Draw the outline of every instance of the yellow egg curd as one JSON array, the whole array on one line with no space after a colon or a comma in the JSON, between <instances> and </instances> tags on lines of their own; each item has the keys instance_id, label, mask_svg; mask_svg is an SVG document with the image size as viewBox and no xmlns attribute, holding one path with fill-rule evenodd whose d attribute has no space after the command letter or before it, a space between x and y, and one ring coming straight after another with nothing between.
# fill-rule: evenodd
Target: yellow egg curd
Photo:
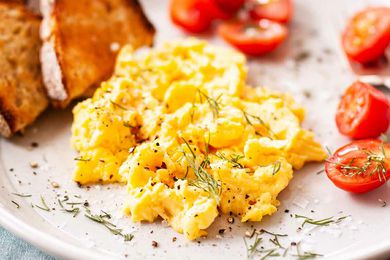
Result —
<instances>
[{"instance_id":1,"label":"yellow egg curd","mask_svg":"<svg viewBox=\"0 0 390 260\"><path fill-rule=\"evenodd\" d=\"M72 128L72 144L79 154L73 179L80 184L107 183L127 183L128 196L124 210L135 221L145 221L152 222L159 218L166 220L175 230L191 240L207 234L206 230L213 222L220 212L234 214L244 221L260 221L262 217L276 212L279 202L276 197L288 184L293 175L293 169L300 169L307 161L323 161L327 156L321 146L314 139L313 133L300 127L305 113L289 95L272 92L263 88L253 88L246 84L247 71L245 66L246 60L242 54L232 50L209 45L203 41L190 39L169 43L147 53L134 53L130 47L123 48L119 54L114 75L97 90L93 97L78 104L74 109L74 122Z\"/></svg>"}]
</instances>

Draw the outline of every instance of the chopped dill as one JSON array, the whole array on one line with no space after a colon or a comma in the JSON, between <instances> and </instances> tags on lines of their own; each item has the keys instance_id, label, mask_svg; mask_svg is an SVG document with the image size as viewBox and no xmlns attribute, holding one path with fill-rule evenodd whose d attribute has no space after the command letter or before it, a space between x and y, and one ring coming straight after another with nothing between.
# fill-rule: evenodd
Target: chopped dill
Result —
<instances>
[{"instance_id":1,"label":"chopped dill","mask_svg":"<svg viewBox=\"0 0 390 260\"><path fill-rule=\"evenodd\" d=\"M32 195L31 194L27 194L15 193L11 193L14 195L21 197L31 197Z\"/></svg>"},{"instance_id":2,"label":"chopped dill","mask_svg":"<svg viewBox=\"0 0 390 260\"><path fill-rule=\"evenodd\" d=\"M349 216L345 216L334 219L334 217L330 217L318 220L315 220L311 218L304 216L295 214L295 218L300 218L304 219L304 221L301 226L302 227L306 224L308 224L320 226L327 226L332 223L339 223L343 220Z\"/></svg>"},{"instance_id":3,"label":"chopped dill","mask_svg":"<svg viewBox=\"0 0 390 260\"><path fill-rule=\"evenodd\" d=\"M73 208L69 209L65 208L62 202L60 202L62 201L58 199L58 202L60 206L64 212L72 213L73 215L73 217L75 217L79 214L80 210L80 208Z\"/></svg>"},{"instance_id":4,"label":"chopped dill","mask_svg":"<svg viewBox=\"0 0 390 260\"><path fill-rule=\"evenodd\" d=\"M261 231L259 232L264 233L271 235L279 237L285 237L289 236L287 234L283 234L275 233L268 231L264 229L259 230Z\"/></svg>"},{"instance_id":5,"label":"chopped dill","mask_svg":"<svg viewBox=\"0 0 390 260\"><path fill-rule=\"evenodd\" d=\"M80 205L85 203L83 202L66 202L67 205L72 205L70 206L76 205Z\"/></svg>"},{"instance_id":6,"label":"chopped dill","mask_svg":"<svg viewBox=\"0 0 390 260\"><path fill-rule=\"evenodd\" d=\"M250 114L243 110L241 110L243 114L245 119L248 124L253 126L254 125L250 118L254 119L254 120L258 121L259 124L264 126L268 132L270 136L268 137L272 139L276 136L275 135L270 128L269 125L264 122L259 116L253 115ZM256 131L256 135L262 135Z\"/></svg>"},{"instance_id":7,"label":"chopped dill","mask_svg":"<svg viewBox=\"0 0 390 260\"><path fill-rule=\"evenodd\" d=\"M259 234L256 234L253 244L250 245L249 246L245 237L242 239L244 239L245 247L246 245L247 257L248 259L252 258L257 251L257 249L261 243L262 242L262 238L257 235Z\"/></svg>"},{"instance_id":8,"label":"chopped dill","mask_svg":"<svg viewBox=\"0 0 390 260\"><path fill-rule=\"evenodd\" d=\"M281 163L282 162L278 161L273 164L273 168L272 175L274 175L280 171L281 167Z\"/></svg>"},{"instance_id":9,"label":"chopped dill","mask_svg":"<svg viewBox=\"0 0 390 260\"><path fill-rule=\"evenodd\" d=\"M40 209L46 211L50 212L51 211L47 204L46 203L43 197L41 195L40 197L42 206L36 205L35 206Z\"/></svg>"},{"instance_id":10,"label":"chopped dill","mask_svg":"<svg viewBox=\"0 0 390 260\"><path fill-rule=\"evenodd\" d=\"M260 233L263 233L268 234L273 236L273 238L270 238L269 241L279 248L285 249L285 247L283 247L279 241L278 237L285 237L289 235L285 234L280 234L271 232L264 229L262 229L261 228Z\"/></svg>"},{"instance_id":11,"label":"chopped dill","mask_svg":"<svg viewBox=\"0 0 390 260\"><path fill-rule=\"evenodd\" d=\"M230 163L235 168L244 169L245 167L238 161L244 158L244 156L243 155L235 154L230 155L230 157L228 158L222 153L217 153L216 156L222 160L224 160Z\"/></svg>"},{"instance_id":12,"label":"chopped dill","mask_svg":"<svg viewBox=\"0 0 390 260\"><path fill-rule=\"evenodd\" d=\"M20 208L20 205L16 202L12 200L11 202L16 205L17 208Z\"/></svg>"},{"instance_id":13,"label":"chopped dill","mask_svg":"<svg viewBox=\"0 0 390 260\"><path fill-rule=\"evenodd\" d=\"M221 107L220 106L219 99L221 98L222 94L220 95L215 99L210 97L206 94L200 90L198 88L198 92L200 97L200 101L203 102L202 97L204 97L209 105L210 108L213 114L213 117L216 118L218 117L220 110Z\"/></svg>"},{"instance_id":14,"label":"chopped dill","mask_svg":"<svg viewBox=\"0 0 390 260\"><path fill-rule=\"evenodd\" d=\"M262 253L266 253L265 255L260 258L260 260L264 260L268 258L269 257L277 257L281 255L278 253L276 248L275 248L273 249L263 250L259 252Z\"/></svg>"},{"instance_id":15,"label":"chopped dill","mask_svg":"<svg viewBox=\"0 0 390 260\"><path fill-rule=\"evenodd\" d=\"M77 157L73 159L76 161L82 161L87 162L92 160L89 158L88 158Z\"/></svg>"},{"instance_id":16,"label":"chopped dill","mask_svg":"<svg viewBox=\"0 0 390 260\"><path fill-rule=\"evenodd\" d=\"M280 248L285 249L280 243L278 237L279 236L274 236L274 238L271 238L268 240L276 246Z\"/></svg>"},{"instance_id":17,"label":"chopped dill","mask_svg":"<svg viewBox=\"0 0 390 260\"><path fill-rule=\"evenodd\" d=\"M110 103L115 107L117 107L123 110L128 110L128 109L121 105L110 99Z\"/></svg>"},{"instance_id":18,"label":"chopped dill","mask_svg":"<svg viewBox=\"0 0 390 260\"><path fill-rule=\"evenodd\" d=\"M325 148L327 152L329 157L332 156L332 153L329 147L327 146L325 146Z\"/></svg>"},{"instance_id":19,"label":"chopped dill","mask_svg":"<svg viewBox=\"0 0 390 260\"><path fill-rule=\"evenodd\" d=\"M193 171L195 175L196 179L192 181L190 181L190 185L194 186L203 190L207 192L214 197L218 204L220 203L220 184L212 175L207 172L205 168L209 166L210 162L207 153L204 160L199 164L196 161L197 158L196 155L187 141L183 137L182 139L186 146L189 150L191 154L189 155L183 150L184 157L185 157L190 167ZM208 150L208 144L205 149Z\"/></svg>"},{"instance_id":20,"label":"chopped dill","mask_svg":"<svg viewBox=\"0 0 390 260\"><path fill-rule=\"evenodd\" d=\"M70 198L68 196L68 199L65 198L62 202L59 198L58 201L58 203L62 209L64 211L70 213L72 213L74 218L80 213L80 208L74 208L73 205L77 205L74 203L70 203L68 202L65 204L72 205L72 207L73 208L67 209L67 208L63 206L65 205L61 203L65 201L66 201Z\"/></svg>"},{"instance_id":21,"label":"chopped dill","mask_svg":"<svg viewBox=\"0 0 390 260\"><path fill-rule=\"evenodd\" d=\"M297 253L296 255L291 255L298 258L297 259L301 260L312 259L314 258L324 256L322 255L317 253L304 251L302 255L300 248L300 243L299 241L296 245L296 249Z\"/></svg>"},{"instance_id":22,"label":"chopped dill","mask_svg":"<svg viewBox=\"0 0 390 260\"><path fill-rule=\"evenodd\" d=\"M134 235L129 233L127 234L123 233L122 229L116 227L116 225L106 220L111 218L111 216L107 213L103 211L101 212L104 214L92 214L90 210L91 209L85 208L86 210L86 214L85 212L84 216L93 221L101 224L107 228L112 234L122 236L126 242L131 241L134 237Z\"/></svg>"},{"instance_id":23,"label":"chopped dill","mask_svg":"<svg viewBox=\"0 0 390 260\"><path fill-rule=\"evenodd\" d=\"M314 258L324 256L321 254L310 252L304 252L303 254L299 255L294 255L300 260L312 259Z\"/></svg>"}]
</instances>

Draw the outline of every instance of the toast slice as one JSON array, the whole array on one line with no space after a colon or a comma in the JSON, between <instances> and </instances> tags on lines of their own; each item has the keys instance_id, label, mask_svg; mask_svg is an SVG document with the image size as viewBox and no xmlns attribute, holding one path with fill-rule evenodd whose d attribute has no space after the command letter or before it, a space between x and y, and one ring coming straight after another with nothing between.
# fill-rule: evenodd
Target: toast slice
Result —
<instances>
[{"instance_id":1,"label":"toast slice","mask_svg":"<svg viewBox=\"0 0 390 260\"><path fill-rule=\"evenodd\" d=\"M96 87L103 81L109 78L113 71L117 52L124 44L130 44L135 48L152 44L155 31L153 26L147 19L137 0L56 0L54 1L42 1L41 11L44 17L41 30L41 37L44 41L41 51L41 59L44 82L49 96L55 106L64 107L72 100L83 95L90 87Z\"/></svg>"},{"instance_id":2,"label":"toast slice","mask_svg":"<svg viewBox=\"0 0 390 260\"><path fill-rule=\"evenodd\" d=\"M10 137L14 133L23 129L34 120L48 106L48 99L44 89L41 74L39 55L41 44L39 33L41 18L27 9L23 4L7 1L0 1L0 97L0 134L6 137Z\"/></svg>"}]
</instances>

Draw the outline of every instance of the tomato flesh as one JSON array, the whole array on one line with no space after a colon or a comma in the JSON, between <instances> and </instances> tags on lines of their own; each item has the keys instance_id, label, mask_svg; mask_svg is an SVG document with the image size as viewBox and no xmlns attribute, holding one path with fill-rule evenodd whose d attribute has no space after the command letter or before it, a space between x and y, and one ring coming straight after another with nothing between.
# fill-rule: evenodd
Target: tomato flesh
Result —
<instances>
[{"instance_id":1,"label":"tomato flesh","mask_svg":"<svg viewBox=\"0 0 390 260\"><path fill-rule=\"evenodd\" d=\"M264 0L262 1L255 1L249 12L252 19L268 19L282 23L286 23L290 21L293 11L293 5L291 0Z\"/></svg>"},{"instance_id":2,"label":"tomato flesh","mask_svg":"<svg viewBox=\"0 0 390 260\"><path fill-rule=\"evenodd\" d=\"M377 60L384 55L386 49L389 45L390 41L390 8L384 7L376 7L374 8L368 8L356 14L349 22L342 36L342 43L345 52L350 59L362 63L366 63Z\"/></svg>"},{"instance_id":3,"label":"tomato flesh","mask_svg":"<svg viewBox=\"0 0 390 260\"><path fill-rule=\"evenodd\" d=\"M376 189L385 183L390 177L390 160L388 159L390 155L390 144L374 139L367 139L353 142L338 149L327 161L325 165L325 170L329 179L339 188L354 193L364 193Z\"/></svg>"},{"instance_id":4,"label":"tomato flesh","mask_svg":"<svg viewBox=\"0 0 390 260\"><path fill-rule=\"evenodd\" d=\"M211 14L206 10L202 2L197 0L171 0L170 7L170 15L173 22L188 31L194 33L200 33L206 31L210 27L212 20Z\"/></svg>"},{"instance_id":5,"label":"tomato flesh","mask_svg":"<svg viewBox=\"0 0 390 260\"><path fill-rule=\"evenodd\" d=\"M386 132L389 126L390 120L390 105L386 96L381 92L370 85L357 81L348 88L340 101L336 115L336 123L338 128L341 133L351 138L357 139L374 138Z\"/></svg>"},{"instance_id":6,"label":"tomato flesh","mask_svg":"<svg viewBox=\"0 0 390 260\"><path fill-rule=\"evenodd\" d=\"M288 34L287 29L284 25L265 19L263 19L257 22L249 21L246 22L240 21L231 22L222 24L219 29L219 34L228 42L244 53L249 55L258 56L272 51L275 49L284 41Z\"/></svg>"}]
</instances>

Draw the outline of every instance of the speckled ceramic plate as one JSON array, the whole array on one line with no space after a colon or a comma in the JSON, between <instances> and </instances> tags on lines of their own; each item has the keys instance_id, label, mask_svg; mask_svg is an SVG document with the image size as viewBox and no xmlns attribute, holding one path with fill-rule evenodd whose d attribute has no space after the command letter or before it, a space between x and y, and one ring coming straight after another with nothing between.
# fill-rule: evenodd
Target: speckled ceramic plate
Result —
<instances>
[{"instance_id":1,"label":"speckled ceramic plate","mask_svg":"<svg viewBox=\"0 0 390 260\"><path fill-rule=\"evenodd\" d=\"M71 110L57 111L46 112L22 137L0 141L0 224L17 235L52 255L75 259L140 258L203 259L236 259L245 258L247 252L243 239L246 231L263 229L289 235L278 238L284 247L289 247L292 241L300 244L300 255L305 251L340 259L390 256L390 206L383 207L387 199L390 203L390 189L388 185L368 194L358 196L349 194L335 188L323 173L317 173L324 167L320 164L310 164L296 173L290 185L280 196L281 206L277 213L258 224L243 224L237 220L231 226L227 221L227 216L220 216L209 230L209 237L191 243L159 221L153 224L135 224L120 214L125 195L125 188L121 186L93 186L88 189L79 187L71 181L74 154L69 141L72 118ZM349 141L339 135L335 127L333 118L338 99L343 90L354 78L347 66L339 47L338 24L342 24L346 16L368 3L367 1L343 1L337 0L325 1L295 0L295 16L288 41L277 52L262 58L249 60L249 80L252 85L265 85L272 89L289 92L307 108L306 128L312 128L322 143L333 149ZM135 234L132 241L124 242L122 237L113 235L105 227L86 218L83 211L74 218L72 213L62 211L57 199L66 196L73 202L88 201L94 213L102 209L113 215L112 221L125 232ZM186 36L170 23L167 10L167 1L145 0L142 4L157 28L157 44L169 39L181 38ZM295 213L316 219L348 216L339 223L324 227L306 226L298 232L302 220L294 218ZM268 248L275 247L268 241L272 236L263 235L263 247ZM297 254L295 245L285 253L289 256ZM216 44L223 44L220 40L206 36L202 36ZM41 196L51 211L42 210ZM31 194L31 197L21 197L14 194ZM158 248L152 247L152 241L158 242ZM218 234L220 229L226 229L223 235Z\"/></svg>"}]
</instances>

